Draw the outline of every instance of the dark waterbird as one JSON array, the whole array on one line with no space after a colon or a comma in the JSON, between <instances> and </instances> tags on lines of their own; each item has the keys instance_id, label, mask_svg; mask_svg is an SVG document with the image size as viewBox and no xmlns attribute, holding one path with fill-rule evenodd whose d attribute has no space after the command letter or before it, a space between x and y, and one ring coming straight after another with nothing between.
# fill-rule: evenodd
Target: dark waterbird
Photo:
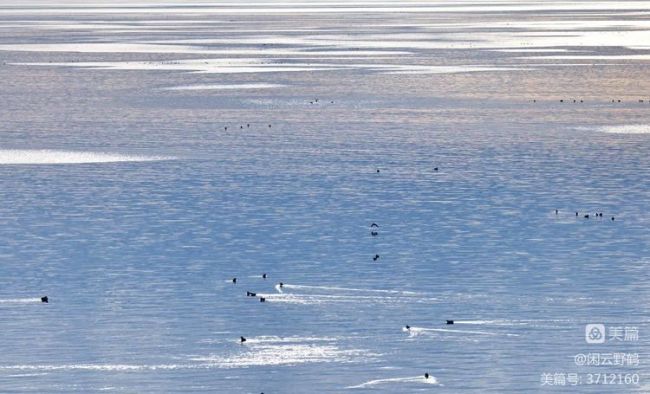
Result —
<instances>
[{"instance_id":1,"label":"dark waterbird","mask_svg":"<svg viewBox=\"0 0 650 394\"><path fill-rule=\"evenodd\" d=\"M380 256L377 254L373 257L373 261L374 261L378 260Z\"/></svg>"},{"instance_id":2,"label":"dark waterbird","mask_svg":"<svg viewBox=\"0 0 650 394\"><path fill-rule=\"evenodd\" d=\"M45 303L49 303L49 300L48 296L44 296L40 298L41 302Z\"/></svg>"},{"instance_id":3,"label":"dark waterbird","mask_svg":"<svg viewBox=\"0 0 650 394\"><path fill-rule=\"evenodd\" d=\"M262 302L262 303L266 301L265 297L260 297L260 302Z\"/></svg>"},{"instance_id":4,"label":"dark waterbird","mask_svg":"<svg viewBox=\"0 0 650 394\"><path fill-rule=\"evenodd\" d=\"M425 379L429 379L430 375L427 373L424 374Z\"/></svg>"},{"instance_id":5,"label":"dark waterbird","mask_svg":"<svg viewBox=\"0 0 650 394\"><path fill-rule=\"evenodd\" d=\"M247 339L245 337L241 336L240 337L240 343L242 343L246 342Z\"/></svg>"},{"instance_id":6,"label":"dark waterbird","mask_svg":"<svg viewBox=\"0 0 650 394\"><path fill-rule=\"evenodd\" d=\"M446 320L446 324L449 325L455 324L454 323L454 321L452 320Z\"/></svg>"},{"instance_id":7,"label":"dark waterbird","mask_svg":"<svg viewBox=\"0 0 650 394\"><path fill-rule=\"evenodd\" d=\"M237 283L237 278L235 277L236 278L232 278L232 283L235 284Z\"/></svg>"},{"instance_id":8,"label":"dark waterbird","mask_svg":"<svg viewBox=\"0 0 650 394\"><path fill-rule=\"evenodd\" d=\"M247 296L251 297L255 297L256 295L256 293L248 291L247 292Z\"/></svg>"},{"instance_id":9,"label":"dark waterbird","mask_svg":"<svg viewBox=\"0 0 650 394\"><path fill-rule=\"evenodd\" d=\"M266 279L267 278L267 274L265 273L263 273L262 276L263 279Z\"/></svg>"}]
</instances>

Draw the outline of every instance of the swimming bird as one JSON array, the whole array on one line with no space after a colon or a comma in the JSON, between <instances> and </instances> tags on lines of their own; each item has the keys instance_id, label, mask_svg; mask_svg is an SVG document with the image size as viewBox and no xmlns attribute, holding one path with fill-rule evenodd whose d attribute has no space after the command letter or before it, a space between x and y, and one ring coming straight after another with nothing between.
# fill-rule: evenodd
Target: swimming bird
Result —
<instances>
[{"instance_id":1,"label":"swimming bird","mask_svg":"<svg viewBox=\"0 0 650 394\"><path fill-rule=\"evenodd\" d=\"M284 285L283 282L280 282L279 285L280 288L283 288Z\"/></svg>"},{"instance_id":2,"label":"swimming bird","mask_svg":"<svg viewBox=\"0 0 650 394\"><path fill-rule=\"evenodd\" d=\"M454 323L454 321L452 320L446 320L446 324L449 325L455 324Z\"/></svg>"},{"instance_id":3,"label":"swimming bird","mask_svg":"<svg viewBox=\"0 0 650 394\"><path fill-rule=\"evenodd\" d=\"M429 379L430 375L427 373L424 374L425 379Z\"/></svg>"},{"instance_id":4,"label":"swimming bird","mask_svg":"<svg viewBox=\"0 0 650 394\"><path fill-rule=\"evenodd\" d=\"M40 298L41 300L41 302L46 303L50 302L49 301L49 300L48 296L44 296Z\"/></svg>"},{"instance_id":5,"label":"swimming bird","mask_svg":"<svg viewBox=\"0 0 650 394\"><path fill-rule=\"evenodd\" d=\"M232 283L235 284L237 283L237 278L235 277L233 278L232 279Z\"/></svg>"},{"instance_id":6,"label":"swimming bird","mask_svg":"<svg viewBox=\"0 0 650 394\"><path fill-rule=\"evenodd\" d=\"M378 232L372 231L371 234L373 236L377 236L378 234Z\"/></svg>"},{"instance_id":7,"label":"swimming bird","mask_svg":"<svg viewBox=\"0 0 650 394\"><path fill-rule=\"evenodd\" d=\"M245 337L241 336L240 337L240 343L242 343L246 342L247 339Z\"/></svg>"},{"instance_id":8,"label":"swimming bird","mask_svg":"<svg viewBox=\"0 0 650 394\"><path fill-rule=\"evenodd\" d=\"M370 227L372 228L373 227L380 227L375 223L373 222Z\"/></svg>"},{"instance_id":9,"label":"swimming bird","mask_svg":"<svg viewBox=\"0 0 650 394\"><path fill-rule=\"evenodd\" d=\"M380 256L377 254L373 257L373 261L377 261L375 260L379 259Z\"/></svg>"},{"instance_id":10,"label":"swimming bird","mask_svg":"<svg viewBox=\"0 0 650 394\"><path fill-rule=\"evenodd\" d=\"M584 218L588 219L590 217L589 214L585 214L584 217Z\"/></svg>"},{"instance_id":11,"label":"swimming bird","mask_svg":"<svg viewBox=\"0 0 650 394\"><path fill-rule=\"evenodd\" d=\"M378 169L375 171L378 173L380 173L380 170Z\"/></svg>"},{"instance_id":12,"label":"swimming bird","mask_svg":"<svg viewBox=\"0 0 650 394\"><path fill-rule=\"evenodd\" d=\"M579 215L577 211L575 214L576 217Z\"/></svg>"},{"instance_id":13,"label":"swimming bird","mask_svg":"<svg viewBox=\"0 0 650 394\"><path fill-rule=\"evenodd\" d=\"M223 128L226 130L229 128L227 126Z\"/></svg>"},{"instance_id":14,"label":"swimming bird","mask_svg":"<svg viewBox=\"0 0 650 394\"><path fill-rule=\"evenodd\" d=\"M266 301L265 297L260 297L260 302L265 302Z\"/></svg>"},{"instance_id":15,"label":"swimming bird","mask_svg":"<svg viewBox=\"0 0 650 394\"><path fill-rule=\"evenodd\" d=\"M555 214L558 215L558 209L555 209Z\"/></svg>"},{"instance_id":16,"label":"swimming bird","mask_svg":"<svg viewBox=\"0 0 650 394\"><path fill-rule=\"evenodd\" d=\"M613 222L615 219L615 217L612 216L611 219Z\"/></svg>"},{"instance_id":17,"label":"swimming bird","mask_svg":"<svg viewBox=\"0 0 650 394\"><path fill-rule=\"evenodd\" d=\"M255 297L256 295L256 293L247 291L247 296Z\"/></svg>"},{"instance_id":18,"label":"swimming bird","mask_svg":"<svg viewBox=\"0 0 650 394\"><path fill-rule=\"evenodd\" d=\"M438 171L439 170L437 166L436 168L435 166L434 171Z\"/></svg>"},{"instance_id":19,"label":"swimming bird","mask_svg":"<svg viewBox=\"0 0 650 394\"><path fill-rule=\"evenodd\" d=\"M405 329L408 330L412 329L411 328L409 325L405 325Z\"/></svg>"},{"instance_id":20,"label":"swimming bird","mask_svg":"<svg viewBox=\"0 0 650 394\"><path fill-rule=\"evenodd\" d=\"M267 274L265 273L263 273L262 276L263 279L266 279L267 278Z\"/></svg>"}]
</instances>

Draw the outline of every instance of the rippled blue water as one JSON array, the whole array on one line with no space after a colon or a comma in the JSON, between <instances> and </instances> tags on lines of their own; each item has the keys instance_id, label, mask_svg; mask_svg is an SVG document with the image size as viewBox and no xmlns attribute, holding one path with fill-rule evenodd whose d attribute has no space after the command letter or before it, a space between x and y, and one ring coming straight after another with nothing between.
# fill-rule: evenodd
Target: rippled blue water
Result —
<instances>
[{"instance_id":1,"label":"rippled blue water","mask_svg":"<svg viewBox=\"0 0 650 394\"><path fill-rule=\"evenodd\" d=\"M416 48L404 44L409 54L334 60L321 53L304 62L336 64L486 65L512 67L518 70L431 74L388 73L361 67L323 71L228 73L191 73L169 70L105 70L24 63L160 61L221 57L197 53L101 53L1 50L0 74L0 392L221 392L225 393L390 392L623 392L648 390L649 301L650 141L647 64L631 61L579 66L527 67L546 61L470 48ZM431 33L421 25L471 21L485 26L478 32L494 32L494 21L599 20L636 20L611 10L599 16L544 11L501 13L323 13L302 15L107 13L37 14L0 8L1 45L84 42L151 42L164 40L229 38L233 42L210 45L209 50L241 46L242 38L286 36ZM587 322L639 330L639 339L591 345L584 342ZM597 352L639 353L638 366L577 366L573 356ZM586 385L588 373L639 373L640 385ZM163 90L177 85L270 83L282 85L265 89ZM542 386L543 373L580 373L581 386ZM585 47L586 52L627 54L631 49ZM605 126L635 125L637 133L611 133ZM120 161L99 164L97 153L117 154ZM444 32L476 34L475 28L446 26ZM277 60L280 55L259 54L261 61ZM299 42L299 50L313 50L312 43Z\"/></svg>"}]
</instances>

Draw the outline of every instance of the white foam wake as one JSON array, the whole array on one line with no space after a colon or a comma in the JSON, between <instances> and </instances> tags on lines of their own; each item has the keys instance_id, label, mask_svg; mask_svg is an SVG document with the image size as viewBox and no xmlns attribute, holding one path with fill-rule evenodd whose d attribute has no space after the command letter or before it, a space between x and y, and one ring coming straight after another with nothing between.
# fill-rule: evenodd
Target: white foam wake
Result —
<instances>
[{"instance_id":1,"label":"white foam wake","mask_svg":"<svg viewBox=\"0 0 650 394\"><path fill-rule=\"evenodd\" d=\"M12 299L0 299L0 304L19 304L36 303L40 303L42 302L40 298L16 298Z\"/></svg>"},{"instance_id":2,"label":"white foam wake","mask_svg":"<svg viewBox=\"0 0 650 394\"><path fill-rule=\"evenodd\" d=\"M438 299L430 297L422 297L423 293L419 293L408 291L377 289L347 288L348 287L325 286L297 285L285 284L281 287L278 283L275 287L278 294L266 294L258 293L258 295L265 298L267 302L274 302L309 305L335 302L340 303L350 302L363 303L393 303L416 302L434 302Z\"/></svg>"},{"instance_id":3,"label":"white foam wake","mask_svg":"<svg viewBox=\"0 0 650 394\"><path fill-rule=\"evenodd\" d=\"M266 302L274 302L292 304L298 304L309 305L327 303L370 303L388 303L413 302L414 298L408 298L396 296L362 295L347 295L325 294L306 294L284 293L277 294L265 293L257 293L257 296L264 297ZM425 299L416 299L416 302L420 302ZM435 299L429 299L429 301L435 301Z\"/></svg>"},{"instance_id":4,"label":"white foam wake","mask_svg":"<svg viewBox=\"0 0 650 394\"><path fill-rule=\"evenodd\" d=\"M484 325L505 326L527 325L529 323L522 321L500 320L454 320L454 324L478 325Z\"/></svg>"},{"instance_id":5,"label":"white foam wake","mask_svg":"<svg viewBox=\"0 0 650 394\"><path fill-rule=\"evenodd\" d=\"M48 164L72 164L95 163L126 162L138 162L168 160L173 160L173 157L150 156L141 156L94 152L68 151L50 150L46 149L42 150L4 149L0 149L0 165L15 165L36 164L41 165Z\"/></svg>"},{"instance_id":6,"label":"white foam wake","mask_svg":"<svg viewBox=\"0 0 650 394\"><path fill-rule=\"evenodd\" d=\"M438 380L434 377L430 375L428 379L423 376L414 376L412 377L390 378L373 380L354 386L349 386L345 388L349 389L364 388L385 384L415 383L426 384L431 384L435 385L439 384Z\"/></svg>"},{"instance_id":7,"label":"white foam wake","mask_svg":"<svg viewBox=\"0 0 650 394\"><path fill-rule=\"evenodd\" d=\"M599 127L597 130L604 133L617 134L650 134L650 125L638 124L636 125L629 125L607 126Z\"/></svg>"},{"instance_id":8,"label":"white foam wake","mask_svg":"<svg viewBox=\"0 0 650 394\"><path fill-rule=\"evenodd\" d=\"M172 370L181 369L187 369L210 368L209 364L119 364L33 364L19 364L17 365L0 365L0 371L118 371L122 372L135 371Z\"/></svg>"},{"instance_id":9,"label":"white foam wake","mask_svg":"<svg viewBox=\"0 0 650 394\"><path fill-rule=\"evenodd\" d=\"M178 91L188 91L211 90L223 90L262 89L266 89L279 88L287 85L264 83L249 83L247 84L207 84L187 85L165 88L163 90Z\"/></svg>"},{"instance_id":10,"label":"white foam wake","mask_svg":"<svg viewBox=\"0 0 650 394\"><path fill-rule=\"evenodd\" d=\"M291 337L262 336L249 338L240 346L238 340L229 353L190 357L183 362L175 363L145 364L102 363L32 364L0 365L0 372L45 372L70 371L125 372L144 372L161 370L218 369L241 368L256 366L285 366L309 363L346 363L365 362L374 360L381 355L363 349L342 347L337 338L329 337Z\"/></svg>"},{"instance_id":11,"label":"white foam wake","mask_svg":"<svg viewBox=\"0 0 650 394\"><path fill-rule=\"evenodd\" d=\"M299 289L308 290L312 289L348 292L376 293L394 294L409 295L418 295L418 293L407 291L392 290L372 289L350 288L343 287L325 286L296 285L288 284L284 284L283 287L289 289Z\"/></svg>"},{"instance_id":12,"label":"white foam wake","mask_svg":"<svg viewBox=\"0 0 650 394\"><path fill-rule=\"evenodd\" d=\"M429 333L447 333L470 334L478 335L501 336L520 336L517 334L485 331L469 330L448 329L438 328L411 327L409 329L403 328L403 331L408 332L411 337Z\"/></svg>"},{"instance_id":13,"label":"white foam wake","mask_svg":"<svg viewBox=\"0 0 650 394\"><path fill-rule=\"evenodd\" d=\"M327 337L289 337L261 336L253 338L248 338L241 348L239 354L229 355L223 355L219 354L192 358L191 361L200 362L218 368L234 368L255 366L280 365L294 365L308 363L349 363L373 360L378 355L363 349L346 349L341 347L337 338Z\"/></svg>"}]
</instances>

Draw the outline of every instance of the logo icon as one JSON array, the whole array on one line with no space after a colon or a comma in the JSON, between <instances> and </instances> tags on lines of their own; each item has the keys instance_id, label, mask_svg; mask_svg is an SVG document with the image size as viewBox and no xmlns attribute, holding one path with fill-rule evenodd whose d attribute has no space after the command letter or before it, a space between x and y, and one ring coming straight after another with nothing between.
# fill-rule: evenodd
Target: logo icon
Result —
<instances>
[{"instance_id":1,"label":"logo icon","mask_svg":"<svg viewBox=\"0 0 650 394\"><path fill-rule=\"evenodd\" d=\"M589 344L601 344L605 342L605 326L602 324L587 324L585 327L585 341Z\"/></svg>"}]
</instances>

